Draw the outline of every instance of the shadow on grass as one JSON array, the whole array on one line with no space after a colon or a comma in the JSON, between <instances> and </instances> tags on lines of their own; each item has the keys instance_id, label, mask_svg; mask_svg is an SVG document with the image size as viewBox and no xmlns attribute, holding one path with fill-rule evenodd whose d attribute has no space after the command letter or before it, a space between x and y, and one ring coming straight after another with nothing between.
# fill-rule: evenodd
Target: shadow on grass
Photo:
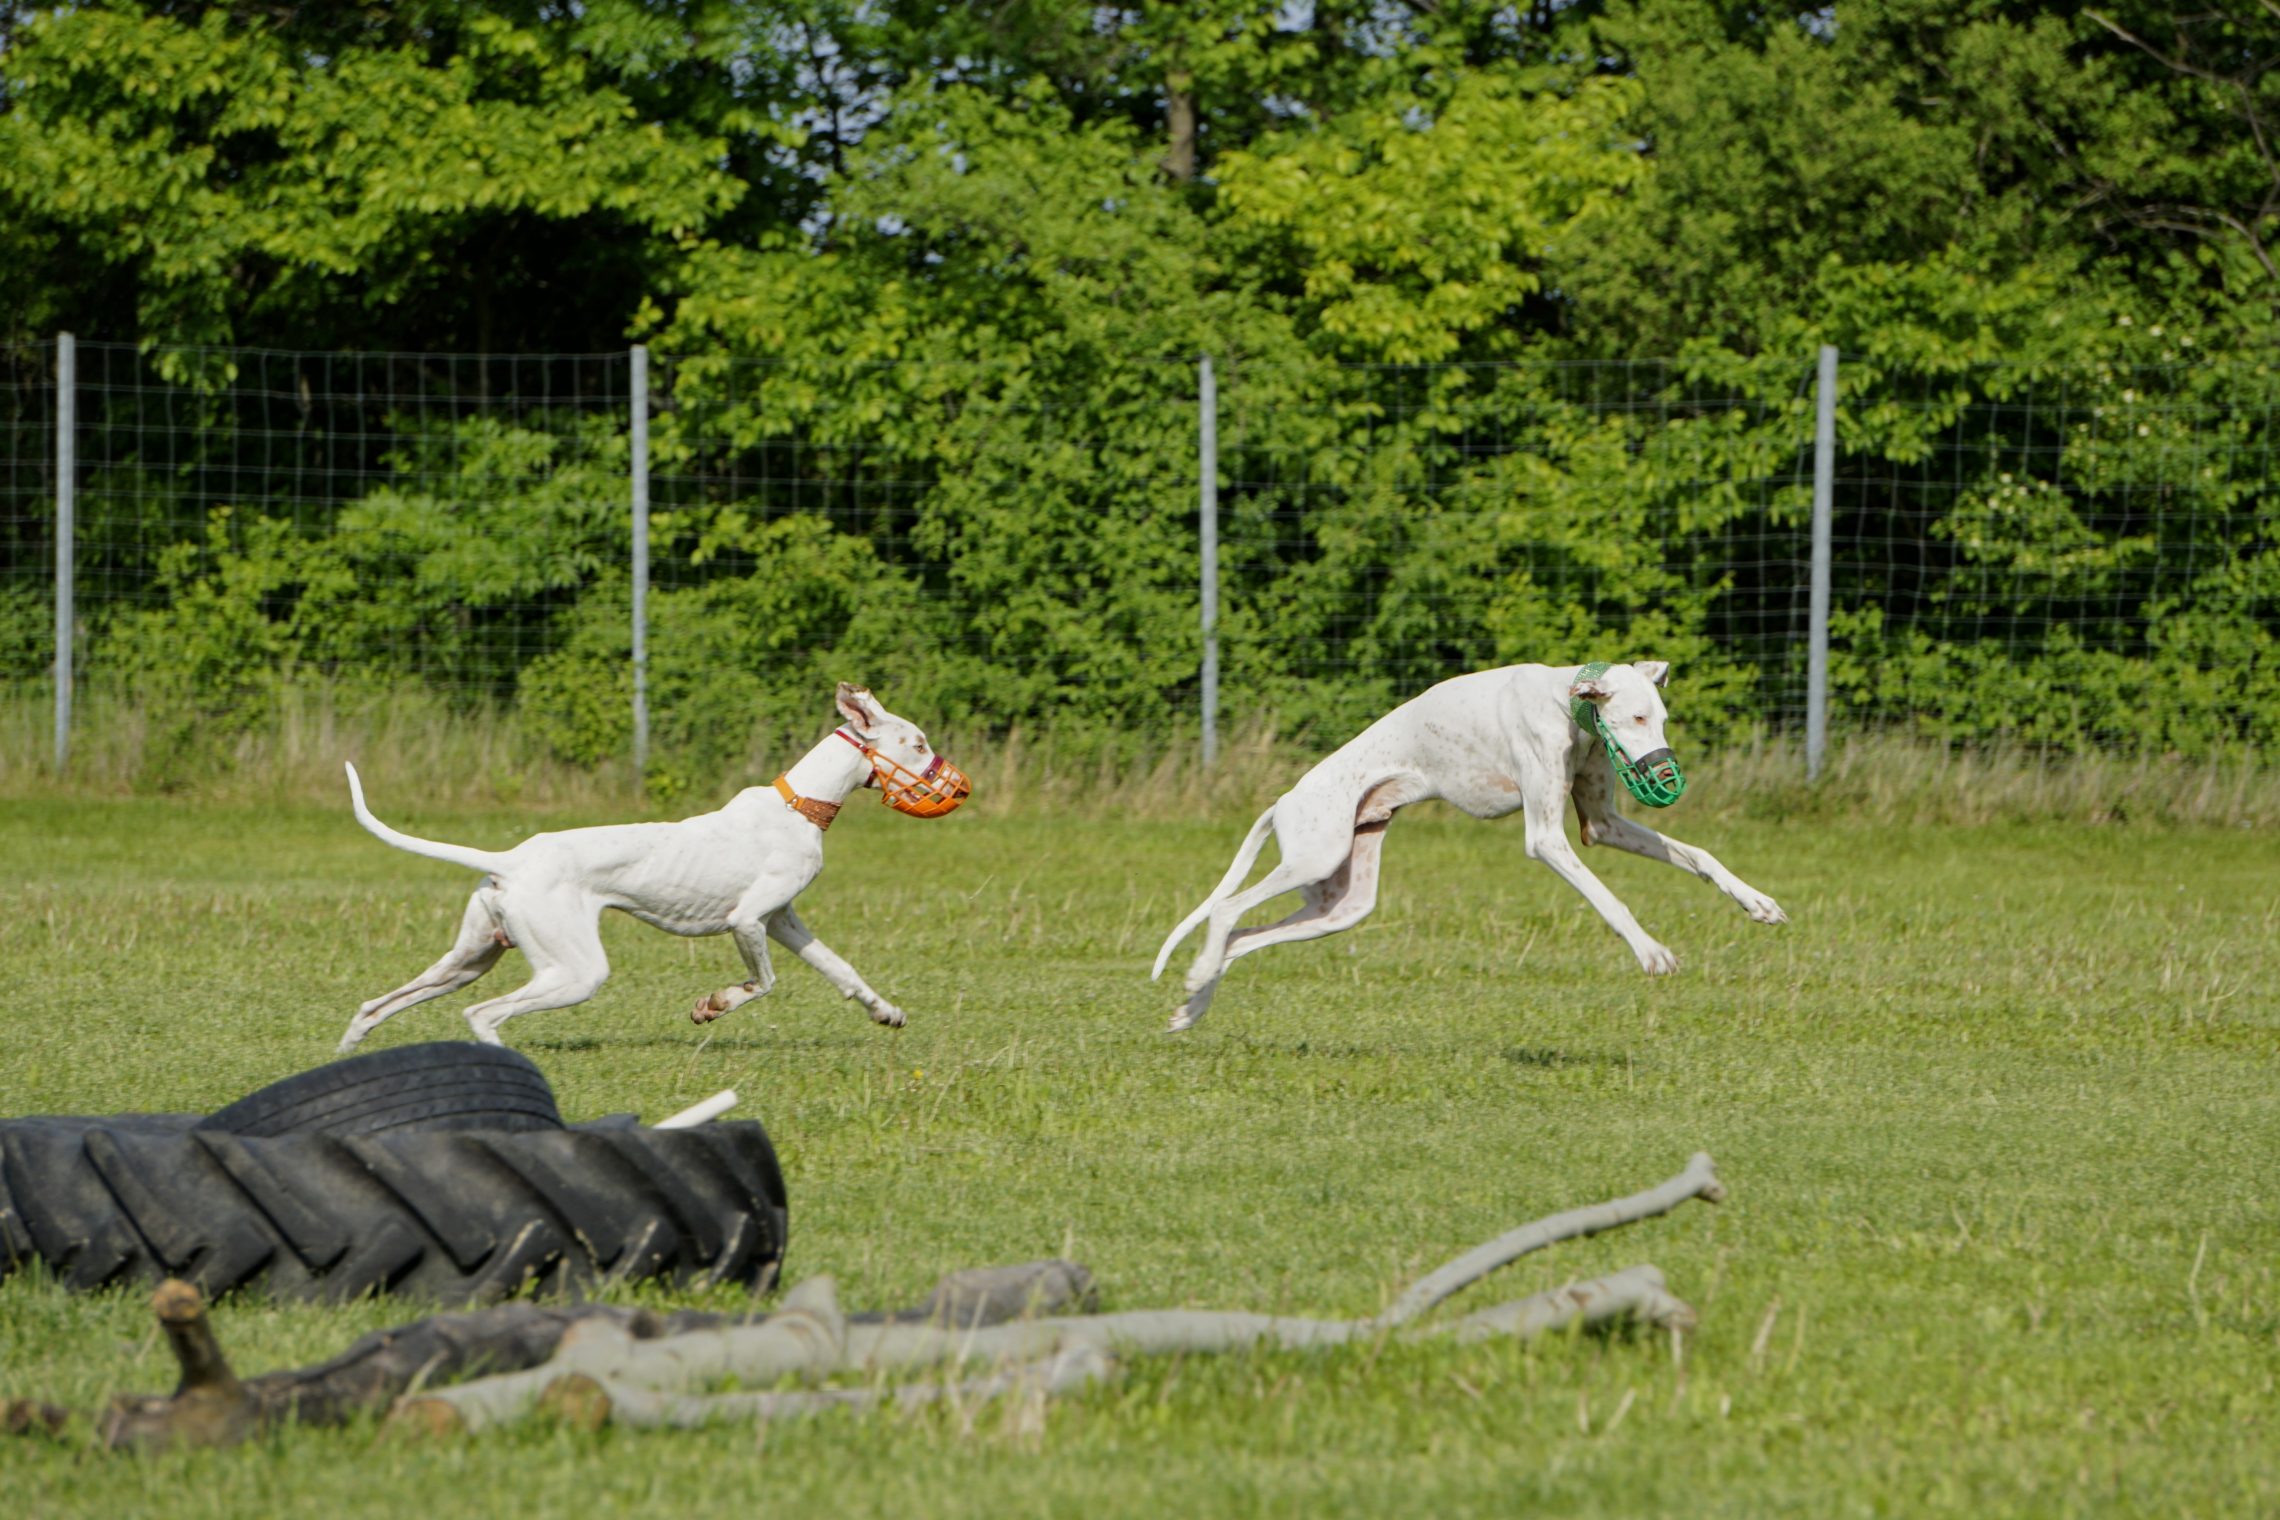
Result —
<instances>
[{"instance_id":1,"label":"shadow on grass","mask_svg":"<svg viewBox=\"0 0 2280 1520\"><path fill-rule=\"evenodd\" d=\"M516 1046L525 1051L545 1051L551 1054L584 1053L604 1050L675 1049L692 1055L701 1050L732 1052L761 1051L842 1051L870 1043L859 1034L844 1036L779 1036L760 1032L740 1035L693 1036L681 1033L615 1037L577 1036L548 1039L525 1039Z\"/></svg>"},{"instance_id":2,"label":"shadow on grass","mask_svg":"<svg viewBox=\"0 0 2280 1520\"><path fill-rule=\"evenodd\" d=\"M1510 1047L1500 1052L1502 1059L1516 1066L1547 1070L1574 1069L1606 1069L1639 1064L1629 1056L1602 1051L1575 1052L1549 1047Z\"/></svg>"}]
</instances>

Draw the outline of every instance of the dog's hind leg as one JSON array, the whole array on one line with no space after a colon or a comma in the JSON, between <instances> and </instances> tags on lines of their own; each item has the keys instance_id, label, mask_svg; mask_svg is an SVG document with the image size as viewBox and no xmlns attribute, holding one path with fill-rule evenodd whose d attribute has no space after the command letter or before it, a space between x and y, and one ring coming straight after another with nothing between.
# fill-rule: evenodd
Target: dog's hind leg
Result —
<instances>
[{"instance_id":1,"label":"dog's hind leg","mask_svg":"<svg viewBox=\"0 0 2280 1520\"><path fill-rule=\"evenodd\" d=\"M1286 929L1308 923L1318 918L1344 892L1348 869L1342 865L1337 872L1324 880L1309 883L1300 888L1302 900L1300 907L1284 918L1272 924L1237 929L1230 935L1223 964L1230 964L1246 952L1244 947L1264 936L1274 936Z\"/></svg>"},{"instance_id":2,"label":"dog's hind leg","mask_svg":"<svg viewBox=\"0 0 2280 1520\"><path fill-rule=\"evenodd\" d=\"M488 1044L502 1044L497 1032L506 1020L533 1011L575 1005L591 997L605 982L610 971L598 928L598 907L575 896L542 899L535 912L530 904L519 901L508 905L507 929L515 944L524 951L534 971L531 980L511 993L469 1007L464 1014L476 1039Z\"/></svg>"},{"instance_id":3,"label":"dog's hind leg","mask_svg":"<svg viewBox=\"0 0 2280 1520\"><path fill-rule=\"evenodd\" d=\"M470 897L457 938L448 952L413 980L388 993L364 1003L351 1020L338 1048L341 1054L348 1054L377 1026L399 1012L472 983L495 966L509 944L491 909L491 888L485 886Z\"/></svg>"},{"instance_id":4,"label":"dog's hind leg","mask_svg":"<svg viewBox=\"0 0 2280 1520\"><path fill-rule=\"evenodd\" d=\"M1230 965L1244 956L1275 945L1301 942L1328 936L1356 926L1375 908L1385 826L1382 822L1357 829L1347 863L1311 896L1309 907L1274 925L1240 932L1231 938L1224 965Z\"/></svg>"},{"instance_id":5,"label":"dog's hind leg","mask_svg":"<svg viewBox=\"0 0 2280 1520\"><path fill-rule=\"evenodd\" d=\"M1205 940L1187 974L1184 984L1189 997L1173 1015L1169 1027L1173 1033L1189 1028L1206 1014L1229 961L1228 946L1234 935L1234 924L1244 912L1293 889L1307 891L1307 904L1291 917L1304 920L1320 899L1320 878L1330 873L1309 874L1293 868L1287 860L1279 864L1256 885L1215 905L1208 919Z\"/></svg>"},{"instance_id":6,"label":"dog's hind leg","mask_svg":"<svg viewBox=\"0 0 2280 1520\"><path fill-rule=\"evenodd\" d=\"M1287 800L1277 815L1276 836L1283 858L1258 883L1213 905L1206 922L1205 939L1184 981L1189 998L1172 1017L1170 1028L1175 1032L1190 1027L1205 1014L1229 961L1229 945L1242 914L1294 889L1308 892L1308 902L1286 924L1308 921L1316 903L1328 900L1323 885L1338 872L1351 854L1353 835L1350 817L1317 809L1309 813L1290 808Z\"/></svg>"}]
</instances>

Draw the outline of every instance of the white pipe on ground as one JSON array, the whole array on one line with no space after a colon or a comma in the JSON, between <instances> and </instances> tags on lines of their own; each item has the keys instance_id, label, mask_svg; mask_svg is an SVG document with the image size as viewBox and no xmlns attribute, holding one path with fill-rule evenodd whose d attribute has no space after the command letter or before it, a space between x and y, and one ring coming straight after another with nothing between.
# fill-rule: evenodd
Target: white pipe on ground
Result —
<instances>
[{"instance_id":1,"label":"white pipe on ground","mask_svg":"<svg viewBox=\"0 0 2280 1520\"><path fill-rule=\"evenodd\" d=\"M652 1128L660 1130L691 1128L709 1122L736 1107L740 1099L734 1089L726 1089L693 1106L657 1122Z\"/></svg>"}]
</instances>

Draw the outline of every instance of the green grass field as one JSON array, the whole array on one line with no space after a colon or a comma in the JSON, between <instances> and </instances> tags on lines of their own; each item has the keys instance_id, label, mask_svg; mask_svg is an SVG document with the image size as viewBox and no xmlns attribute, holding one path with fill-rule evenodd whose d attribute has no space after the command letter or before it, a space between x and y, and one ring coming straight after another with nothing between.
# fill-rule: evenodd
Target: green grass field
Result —
<instances>
[{"instance_id":1,"label":"green grass field","mask_svg":"<svg viewBox=\"0 0 2280 1520\"><path fill-rule=\"evenodd\" d=\"M1197 1031L1165 1037L1173 990L1144 980L1157 940L1223 869L1242 820L1081 822L1068 815L911 821L861 807L832 834L831 868L801 904L812 925L914 1015L907 1031L879 1031L786 956L776 994L700 1032L682 1010L735 969L727 941L680 942L621 919L606 928L616 975L595 1002L510 1025L575 1119L631 1107L652 1117L733 1084L779 1144L793 1196L792 1276L832 1272L849 1306L911 1303L945 1268L1066 1253L1092 1266L1108 1308L1180 1305L1362 1315L1446 1255L1541 1213L1646 1186L1710 1149L1733 1198L1532 1258L1456 1302L1472 1308L1614 1266L1651 1259L1704 1317L1682 1354L1658 1336L1131 1363L1117 1384L1051 1409L823 1419L777 1429L585 1436L542 1425L485 1439L410 1444L361 1428L286 1433L241 1450L130 1461L71 1439L0 1442L0 1491L11 1514L922 1514L2244 1514L2280 1511L2280 864L2266 830L1792 823L1695 810L1670 821L1783 902L1794 924L1762 930L1696 881L1630 857L1586 856L1686 968L1656 983L1505 827L1421 809L1391 833L1383 907L1361 931L1242 962ZM469 874L383 849L336 808L17 799L0 810L0 1111L205 1108L328 1056L353 1005L423 967L448 940ZM80 1405L172 1382L140 1290L77 1298L21 1276L0 1284L0 1391ZM413 1310L374 1303L343 1310L225 1304L216 1323L243 1371L316 1358ZM529 814L422 812L399 789L374 804L403 828L496 846L533 829ZM521 975L514 955L484 985L398 1018L373 1044L463 1036L456 1009Z\"/></svg>"}]
</instances>

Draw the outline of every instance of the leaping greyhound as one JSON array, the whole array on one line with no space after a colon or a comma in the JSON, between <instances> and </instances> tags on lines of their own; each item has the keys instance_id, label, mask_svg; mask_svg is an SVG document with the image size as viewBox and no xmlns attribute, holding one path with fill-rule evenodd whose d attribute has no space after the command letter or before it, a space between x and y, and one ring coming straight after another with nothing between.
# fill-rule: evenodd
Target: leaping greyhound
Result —
<instances>
[{"instance_id":1,"label":"leaping greyhound","mask_svg":"<svg viewBox=\"0 0 2280 1520\"><path fill-rule=\"evenodd\" d=\"M1172 931L1156 957L1152 978L1160 978L1178 943L1203 924L1204 940L1185 979L1186 1000L1170 1019L1175 1032L1202 1018L1231 962L1269 946L1320 938L1358 925L1375 907L1383 835L1396 810L1416 802L1438 798L1481 820L1525 811L1526 849L1585 897L1652 976L1674 972L1679 963L1583 863L1562 832L1562 804L1572 797L1584 844L1612 846L1692 872L1730 896L1754 921L1774 926L1788 920L1776 901L1739 879L1707 851L1671 839L1617 813L1613 791L1617 778L1644 803L1664 807L1684 790L1684 779L1665 742L1667 662L1647 661L1627 665L1511 666L1445 680L1383 717L1317 765L1258 817L1218 887ZM1303 894L1299 909L1271 926L1236 928L1249 910L1293 889ZM1272 831L1282 858L1256 885L1241 887Z\"/></svg>"}]
</instances>

